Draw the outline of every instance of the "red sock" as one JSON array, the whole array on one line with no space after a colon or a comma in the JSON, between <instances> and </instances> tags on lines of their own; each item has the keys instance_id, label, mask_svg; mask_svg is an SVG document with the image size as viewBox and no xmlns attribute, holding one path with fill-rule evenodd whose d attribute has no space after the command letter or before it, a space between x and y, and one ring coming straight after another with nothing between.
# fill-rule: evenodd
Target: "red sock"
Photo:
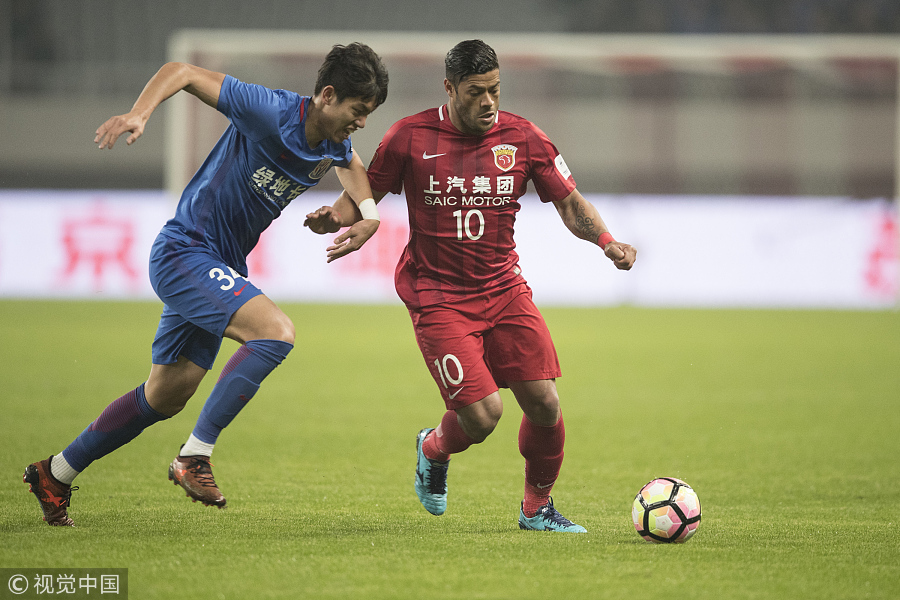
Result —
<instances>
[{"instance_id":1,"label":"red sock","mask_svg":"<svg viewBox=\"0 0 900 600\"><path fill-rule=\"evenodd\" d=\"M462 452L476 442L465 433L459 424L457 416L455 411L450 410L445 413L439 426L427 436L423 444L423 452L428 459L443 462L449 461L451 454Z\"/></svg>"},{"instance_id":2,"label":"red sock","mask_svg":"<svg viewBox=\"0 0 900 600\"><path fill-rule=\"evenodd\" d=\"M565 430L562 415L554 426L539 426L534 424L523 415L519 433L519 451L525 459L525 478L523 511L527 517L534 516L539 508L549 501L550 492L559 474L564 454Z\"/></svg>"}]
</instances>

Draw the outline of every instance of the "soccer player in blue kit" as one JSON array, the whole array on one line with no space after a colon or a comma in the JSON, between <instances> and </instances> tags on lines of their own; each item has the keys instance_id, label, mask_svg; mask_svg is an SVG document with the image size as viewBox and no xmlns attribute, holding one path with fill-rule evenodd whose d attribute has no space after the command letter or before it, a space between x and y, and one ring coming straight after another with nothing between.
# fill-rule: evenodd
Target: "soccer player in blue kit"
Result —
<instances>
[{"instance_id":1,"label":"soccer player in blue kit","mask_svg":"<svg viewBox=\"0 0 900 600\"><path fill-rule=\"evenodd\" d=\"M247 278L246 256L256 244L262 231L302 192L314 186L332 165L363 219L334 240L342 255L358 250L378 229L378 215L363 163L350 144L350 134L365 125L367 116L387 99L388 74L379 56L364 44L334 45L320 69L312 97L246 83L229 76L184 63L167 63L149 81L129 113L108 119L95 133L99 149L112 148L119 137L127 132L129 146L142 135L146 123L156 106L182 89L229 117L230 125L182 194L174 217L163 227L150 252L151 285L165 305L152 347L152 364L147 381L111 403L62 452L28 466L23 477L40 503L47 524L73 526L68 510L75 477L91 463L134 439L147 427L181 412L213 364L224 336L242 344L226 364L189 437L169 467L169 478L195 501L222 508L227 504L212 475L209 459L219 434L255 394L264 378L284 360L293 347L295 332L291 320Z\"/></svg>"}]
</instances>

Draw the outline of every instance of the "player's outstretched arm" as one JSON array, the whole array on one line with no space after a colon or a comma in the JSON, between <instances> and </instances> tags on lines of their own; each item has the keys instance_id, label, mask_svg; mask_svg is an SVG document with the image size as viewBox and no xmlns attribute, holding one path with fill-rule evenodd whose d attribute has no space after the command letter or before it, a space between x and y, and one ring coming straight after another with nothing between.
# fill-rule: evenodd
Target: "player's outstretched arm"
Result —
<instances>
[{"instance_id":1,"label":"player's outstretched arm","mask_svg":"<svg viewBox=\"0 0 900 600\"><path fill-rule=\"evenodd\" d=\"M631 245L616 241L612 237L596 208L580 194L576 188L565 198L553 203L567 228L575 235L580 238L598 245L602 248L605 254L615 265L619 270L630 270L636 259L636 249Z\"/></svg>"},{"instance_id":2,"label":"player's outstretched arm","mask_svg":"<svg viewBox=\"0 0 900 600\"><path fill-rule=\"evenodd\" d=\"M333 245L327 248L327 262L333 261L359 249L376 231L380 223L380 218L375 206L385 194L372 194L365 168L358 156L355 152L349 167L336 169L338 177L345 189L332 207L325 206L307 215L303 225L320 234L337 232L342 227L350 226L347 231L335 238Z\"/></svg>"},{"instance_id":3,"label":"player's outstretched arm","mask_svg":"<svg viewBox=\"0 0 900 600\"><path fill-rule=\"evenodd\" d=\"M303 225L318 234L334 233L345 227L349 227L363 219L358 207L345 189L332 206L324 206L306 215ZM387 193L373 192L373 199L377 204Z\"/></svg>"},{"instance_id":4,"label":"player's outstretched arm","mask_svg":"<svg viewBox=\"0 0 900 600\"><path fill-rule=\"evenodd\" d=\"M107 148L111 149L119 137L125 133L131 133L126 142L129 146L140 137L151 114L161 103L179 91L184 90L194 95L207 104L213 107L217 107L220 90L226 75L188 64L171 62L164 65L147 83L131 110L125 114L112 117L96 130L94 142L102 149Z\"/></svg>"},{"instance_id":5,"label":"player's outstretched arm","mask_svg":"<svg viewBox=\"0 0 900 600\"><path fill-rule=\"evenodd\" d=\"M359 249L374 233L374 229L371 228L372 219L362 219L359 209L354 202L348 201L355 212L354 221L347 231L336 237L333 244L326 248L327 262L331 262ZM385 194L376 194L376 198L375 202L379 201ZM375 230L380 221L375 220Z\"/></svg>"},{"instance_id":6,"label":"player's outstretched arm","mask_svg":"<svg viewBox=\"0 0 900 600\"><path fill-rule=\"evenodd\" d=\"M367 199L373 198L373 194L369 182L365 166L356 151L354 150L350 163L346 168L336 168L335 170L342 185L345 191L356 206L359 207ZM378 221L377 209L373 215L361 215L363 220L369 220Z\"/></svg>"}]
</instances>

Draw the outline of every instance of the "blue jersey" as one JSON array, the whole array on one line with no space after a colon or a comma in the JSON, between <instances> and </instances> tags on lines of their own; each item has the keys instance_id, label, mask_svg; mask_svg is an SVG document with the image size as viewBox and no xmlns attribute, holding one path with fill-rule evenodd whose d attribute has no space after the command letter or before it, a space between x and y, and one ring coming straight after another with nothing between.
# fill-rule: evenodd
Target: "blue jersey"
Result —
<instances>
[{"instance_id":1,"label":"blue jersey","mask_svg":"<svg viewBox=\"0 0 900 600\"><path fill-rule=\"evenodd\" d=\"M194 245L207 247L243 276L247 276L246 257L257 243L260 235L291 201L304 191L316 185L332 166L348 167L352 156L352 149L349 138L340 145L326 139L315 148L310 148L306 140L305 127L310 98L285 90L272 90L262 86L244 83L226 75L216 108L232 122L183 192L174 217L162 228L162 234Z\"/></svg>"}]
</instances>

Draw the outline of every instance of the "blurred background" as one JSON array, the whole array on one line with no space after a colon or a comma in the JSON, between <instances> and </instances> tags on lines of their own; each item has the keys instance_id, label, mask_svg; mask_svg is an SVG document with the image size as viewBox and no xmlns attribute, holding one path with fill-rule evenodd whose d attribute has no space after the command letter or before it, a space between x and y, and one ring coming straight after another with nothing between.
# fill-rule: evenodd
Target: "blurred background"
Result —
<instances>
[{"instance_id":1,"label":"blurred background","mask_svg":"<svg viewBox=\"0 0 900 600\"><path fill-rule=\"evenodd\" d=\"M678 227L697 225L694 235L745 246L726 250L704 294L734 265L745 264L732 278L750 281L761 274L766 256L747 257L747 248L775 241L779 249L808 253L794 270L828 280L839 291L854 287L849 297L824 286L812 296L747 298L750 305L894 305L898 292L897 221L900 103L900 1L884 0L551 0L423 2L410 0L316 3L304 0L212 1L0 0L0 191L66 190L95 195L103 191L144 190L177 194L227 123L182 93L156 111L139 143L99 155L92 141L95 129L108 117L128 110L147 81L166 60L188 60L260 84L311 93L316 69L330 44L364 41L383 54L391 75L390 97L353 141L366 162L386 129L399 117L442 103L442 56L453 42L479 36L498 48L504 75L503 107L535 121L560 148L583 193L596 195L620 221L619 231L663 252L678 239L665 236L677 223L648 230L647 206L662 215L658 202L675 215L700 214L707 221L677 222ZM70 274L83 260L73 247L110 234L101 226L75 237L59 234L61 253L54 268ZM853 241L859 250L840 267L829 243L834 236ZM3 286L15 278L0 246L0 295L41 294ZM647 302L634 286L605 298L603 302ZM738 202L727 223L707 217ZM662 296L653 303L697 304L696 299ZM0 210L0 245L13 228ZM750 235L735 224L760 219L759 231ZM790 269L774 279L771 289L797 278ZM329 175L316 190L337 190L337 179ZM779 235L763 231L772 219L783 225ZM731 294L725 304L740 304L744 290ZM109 286L95 278L85 289L104 290ZM654 271L653 257L644 252L645 270ZM673 283L665 277L652 285L662 290ZM842 231L816 231L837 222ZM660 262L657 272L673 268ZM398 252L394 243L383 255ZM825 214L824 205L840 207Z\"/></svg>"},{"instance_id":2,"label":"blurred background","mask_svg":"<svg viewBox=\"0 0 900 600\"><path fill-rule=\"evenodd\" d=\"M306 0L171 0L143 1L89 0L0 0L0 188L161 188L164 184L164 136L148 135L129 153L119 152L100 163L89 153L94 129L109 116L127 111L150 76L167 60L170 37L183 28L234 28L267 31L291 29L357 32L394 31L399 39L403 32L499 32L520 35L523 48L528 46L530 33L673 34L689 38L698 34L851 35L861 38L900 33L900 2L893 0L521 0L499 3L459 0L449 3L412 0L338 1L323 5ZM638 62L611 72L557 82L578 95L638 106L627 131L596 130L596 139L616 139L616 153L635 157L577 170L580 185L591 192L893 196L897 99L897 64L894 56L866 62L847 56L807 68L782 61L747 60L729 65L730 73L709 69L680 70L661 63ZM728 115L709 107L731 99L724 107L736 112L752 98L767 116L744 109L745 122L728 125ZM678 115L690 119L707 115L704 136L679 131ZM723 139L735 143L714 153L703 150ZM163 131L164 110L151 121L151 130ZM290 88L305 94L312 82L297 80ZM439 72L420 83L440 90ZM821 115L825 124L804 120L803 113ZM736 165L729 173L723 153Z\"/></svg>"}]
</instances>

